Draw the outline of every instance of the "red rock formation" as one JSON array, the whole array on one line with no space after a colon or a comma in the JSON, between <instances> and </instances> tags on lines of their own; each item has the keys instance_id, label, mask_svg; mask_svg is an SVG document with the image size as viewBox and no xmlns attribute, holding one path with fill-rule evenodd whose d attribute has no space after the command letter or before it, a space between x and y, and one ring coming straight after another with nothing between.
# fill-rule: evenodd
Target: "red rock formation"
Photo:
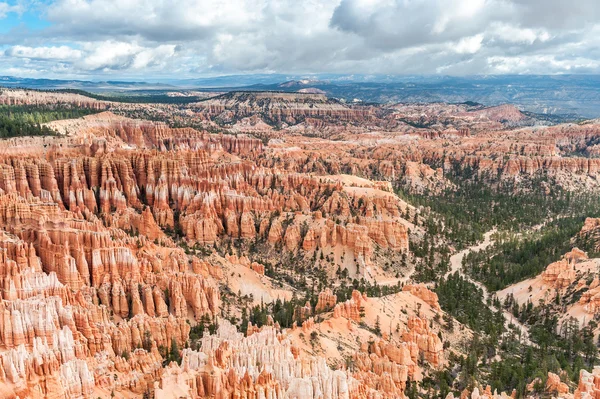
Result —
<instances>
[{"instance_id":1,"label":"red rock formation","mask_svg":"<svg viewBox=\"0 0 600 399\"><path fill-rule=\"evenodd\" d=\"M555 289L560 289L565 288L575 281L576 277L575 264L578 260L587 259L587 255L582 251L576 248L564 255L562 260L550 264L547 268L541 275L544 282Z\"/></svg>"},{"instance_id":2,"label":"red rock formation","mask_svg":"<svg viewBox=\"0 0 600 399\"><path fill-rule=\"evenodd\" d=\"M575 391L574 396L575 399L588 399L597 398L600 393L600 368L595 367L591 373L583 369L580 372L578 387Z\"/></svg>"},{"instance_id":3,"label":"red rock formation","mask_svg":"<svg viewBox=\"0 0 600 399\"><path fill-rule=\"evenodd\" d=\"M159 393L174 389L176 385L181 389L181 385L185 386L186 394L193 398L210 397L229 397L233 395L241 397L255 397L258 393L265 397L280 397L317 398L322 395L333 399L348 398L353 392L349 392L348 375L344 372L330 370L323 357L295 358L290 340L283 336L278 336L274 327L265 327L245 337L226 321L222 321L216 334L202 338L200 351L196 352L189 349L183 350L183 358L181 368L173 365L164 373L156 388Z\"/></svg>"},{"instance_id":4,"label":"red rock formation","mask_svg":"<svg viewBox=\"0 0 600 399\"><path fill-rule=\"evenodd\" d=\"M569 393L569 386L561 381L559 376L551 372L548 372L548 376L545 388L546 392L553 394L562 395Z\"/></svg>"},{"instance_id":5,"label":"red rock formation","mask_svg":"<svg viewBox=\"0 0 600 399\"><path fill-rule=\"evenodd\" d=\"M323 291L319 293L318 300L315 310L316 313L319 313L332 310L335 306L337 301L337 297L330 288L328 288Z\"/></svg>"},{"instance_id":6,"label":"red rock formation","mask_svg":"<svg viewBox=\"0 0 600 399\"><path fill-rule=\"evenodd\" d=\"M187 258L181 249L166 247L158 248L144 237L130 237L120 230L111 230L103 226L95 216L88 214L89 220L82 218L81 214L65 210L58 204L16 194L0 194L0 226L12 235L0 236L0 277L4 288L0 305L0 344L8 350L0 353L0 375L7 375L17 395L29 390L44 392L51 388L57 395L89 397L96 384L105 385L112 378L106 378L112 367L95 369L95 356L101 352L108 356L107 362L129 373L117 386L113 381L108 385L141 393L161 369L161 359L156 347L170 348L172 339L181 347L188 338L190 328L186 320L188 306L196 318L216 312L219 307L219 295L214 283L202 276L187 272ZM135 348L144 348L129 360L128 366L120 365L118 358L124 353L133 353ZM139 229L152 236L151 214L145 212L146 223ZM170 291L171 315L167 308L162 289ZM140 375L136 371L141 367L145 368ZM161 275L153 274L160 269Z\"/></svg>"},{"instance_id":7,"label":"red rock formation","mask_svg":"<svg viewBox=\"0 0 600 399\"><path fill-rule=\"evenodd\" d=\"M561 185L596 184L600 160L564 154L594 154L599 149L587 145L600 135L597 123L507 130L503 124L521 122L524 115L512 108L476 109L463 105L348 106L315 94L233 93L190 106L115 104L64 93L40 93L29 97L25 91L2 90L0 103L61 105L160 116L170 123L141 121L106 112L76 120L52 122L49 126L69 136L49 138L17 138L0 142L0 396L44 398L83 397L114 391L137 397L150 388L187 397L379 399L403 398L407 380L419 381L425 371L417 366L420 356L436 368L444 362L442 343L424 319L411 317L398 342L387 336L354 352L355 370L331 370L325 356L308 356L272 320L260 328L249 323L246 338L217 315L239 317L243 306L227 297L230 308L222 309L217 281L240 278L218 264L232 266L213 253L232 242L240 255L226 258L263 276L265 267L243 255L250 245L269 258L295 256L332 275L334 270L326 268L330 255L361 267L355 278L370 278L378 259L408 251L408 222L402 218L412 208L393 194L397 186L416 192L439 192L453 186L443 175L451 170L473 169L479 178L525 180L543 172ZM355 290L348 302L338 303L331 287L320 293L314 312L333 312L329 325L316 323L310 303L295 309L305 335L327 328L355 330L371 300ZM579 267L587 262L581 251L573 251L543 272L543 283L558 290L574 284L585 290L577 306L593 314L600 309L600 285L581 277ZM218 333L188 343L191 326L208 319L219 321ZM167 350L187 344L200 350L184 350L182 366L161 367ZM408 285L404 289L438 310L437 296L423 285ZM212 134L202 129L169 127L188 121L208 129L218 126L235 134ZM583 374L578 394L596 396L594 379ZM599 223L589 219L581 234L594 240ZM474 391L470 397L496 397L488 389ZM549 377L551 391L564 392L564 386ZM414 128L424 115L432 129ZM298 287L283 286L277 293L285 297ZM269 277L252 278L260 283L270 282Z\"/></svg>"},{"instance_id":8,"label":"red rock formation","mask_svg":"<svg viewBox=\"0 0 600 399\"><path fill-rule=\"evenodd\" d=\"M359 322L361 318L361 307L363 307L367 301L366 294L361 294L359 291L353 290L352 297L345 302L336 304L333 311L333 317L338 318L343 317L355 321Z\"/></svg>"},{"instance_id":9,"label":"red rock formation","mask_svg":"<svg viewBox=\"0 0 600 399\"><path fill-rule=\"evenodd\" d=\"M421 299L426 303L432 307L433 309L440 310L437 294L429 290L425 285L421 284L415 285L407 285L403 287L403 291L408 292L417 297Z\"/></svg>"},{"instance_id":10,"label":"red rock formation","mask_svg":"<svg viewBox=\"0 0 600 399\"><path fill-rule=\"evenodd\" d=\"M440 338L429 329L428 322L426 319L415 317L411 317L408 321L408 331L402 334L403 341L408 342L413 342L418 346L419 350L423 352L426 360L433 365L436 366L440 365L442 361L443 346Z\"/></svg>"}]
</instances>

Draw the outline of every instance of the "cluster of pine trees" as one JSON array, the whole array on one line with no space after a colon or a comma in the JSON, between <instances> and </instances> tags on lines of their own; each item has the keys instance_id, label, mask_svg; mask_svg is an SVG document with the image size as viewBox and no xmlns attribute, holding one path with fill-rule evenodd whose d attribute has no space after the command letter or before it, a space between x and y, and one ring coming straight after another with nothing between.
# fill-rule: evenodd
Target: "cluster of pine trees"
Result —
<instances>
[{"instance_id":1,"label":"cluster of pine trees","mask_svg":"<svg viewBox=\"0 0 600 399\"><path fill-rule=\"evenodd\" d=\"M435 290L438 296L439 303L442 308L460 322L470 327L472 330L490 335L495 341L504 331L504 317L500 311L494 312L486 305L482 291L476 285L462 277L459 273L453 273L446 278L442 278L437 284Z\"/></svg>"},{"instance_id":2,"label":"cluster of pine trees","mask_svg":"<svg viewBox=\"0 0 600 399\"><path fill-rule=\"evenodd\" d=\"M18 121L2 115L0 115L0 138L5 138L27 136L46 136L55 134L53 130L45 126L41 126L38 122L36 124Z\"/></svg>"}]
</instances>

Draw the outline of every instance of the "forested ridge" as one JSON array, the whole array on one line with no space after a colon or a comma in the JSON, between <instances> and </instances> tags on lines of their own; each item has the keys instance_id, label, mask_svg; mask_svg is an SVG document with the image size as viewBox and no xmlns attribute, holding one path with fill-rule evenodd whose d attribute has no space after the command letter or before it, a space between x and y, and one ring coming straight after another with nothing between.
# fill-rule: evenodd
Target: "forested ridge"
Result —
<instances>
[{"instance_id":1,"label":"forested ridge","mask_svg":"<svg viewBox=\"0 0 600 399\"><path fill-rule=\"evenodd\" d=\"M463 174L447 174L447 178L453 183L452 187L437 195L426 194L412 194L402 190L397 191L398 195L409 203L421 207L434 223L429 223L428 228L435 227L430 233L443 235L449 243L457 248L464 248L482 239L484 233L495 227L500 230L515 231L525 230L548 220L567 216L585 218L600 214L600 197L593 193L567 191L554 184L548 176L542 175L535 177L524 186L513 181L489 182L482 178L473 178L473 173L463 172Z\"/></svg>"},{"instance_id":2,"label":"forested ridge","mask_svg":"<svg viewBox=\"0 0 600 399\"><path fill-rule=\"evenodd\" d=\"M52 130L42 124L56 120L77 118L97 112L97 111L81 108L62 106L54 106L20 105L16 106L8 105L0 105L0 138L5 138L27 136L43 136L57 134Z\"/></svg>"}]
</instances>

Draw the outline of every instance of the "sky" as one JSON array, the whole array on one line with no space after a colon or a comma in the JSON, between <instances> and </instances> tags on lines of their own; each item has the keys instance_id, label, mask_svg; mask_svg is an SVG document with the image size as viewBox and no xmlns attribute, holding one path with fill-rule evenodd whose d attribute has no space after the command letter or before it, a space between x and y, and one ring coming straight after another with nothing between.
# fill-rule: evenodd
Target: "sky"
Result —
<instances>
[{"instance_id":1,"label":"sky","mask_svg":"<svg viewBox=\"0 0 600 399\"><path fill-rule=\"evenodd\" d=\"M0 0L0 75L41 78L80 79L178 79L235 74L273 73L296 74L330 73L343 74L439 75L600 73L600 0L242 0Z\"/></svg>"}]
</instances>

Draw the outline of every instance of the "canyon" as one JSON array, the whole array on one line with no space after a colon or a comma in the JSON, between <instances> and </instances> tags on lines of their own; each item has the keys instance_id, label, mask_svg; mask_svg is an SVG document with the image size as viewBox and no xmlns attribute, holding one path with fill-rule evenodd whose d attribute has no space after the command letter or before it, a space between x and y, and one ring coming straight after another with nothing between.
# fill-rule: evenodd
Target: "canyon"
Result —
<instances>
[{"instance_id":1,"label":"canyon","mask_svg":"<svg viewBox=\"0 0 600 399\"><path fill-rule=\"evenodd\" d=\"M100 100L73 93L1 89L0 102L3 106L70 107L95 111L83 118L55 120L46 124L56 135L6 138L0 141L0 396L7 399L118 398L197 398L392 399L424 394L431 380L440 380L470 354L467 343L481 334L451 312L436 292L438 282L419 277L422 268L446 266L439 278L461 273L464 254L490 246L491 230L483 242L461 252L436 232L425 207L411 203L412 196L442 195L457 188L457 180L499 187L511 183L515 196L532 190L532 184L548 194L557 188L573 193L600 188L599 121L547 125L509 105L488 108L466 104L417 104L365 105L349 104L315 93L230 92L189 104L134 103ZM574 318L583 326L600 314L599 260L575 248L537 275L492 294L496 298L523 304L579 297L565 305L563 320ZM596 397L598 370L582 371L577 386L563 382L559 374L545 373L545 391L575 398ZM509 397L513 392L497 392L476 380L462 388L460 397ZM589 217L579 235L598 244L600 220ZM420 246L440 253L418 256ZM475 282L485 301L493 296Z\"/></svg>"}]
</instances>

